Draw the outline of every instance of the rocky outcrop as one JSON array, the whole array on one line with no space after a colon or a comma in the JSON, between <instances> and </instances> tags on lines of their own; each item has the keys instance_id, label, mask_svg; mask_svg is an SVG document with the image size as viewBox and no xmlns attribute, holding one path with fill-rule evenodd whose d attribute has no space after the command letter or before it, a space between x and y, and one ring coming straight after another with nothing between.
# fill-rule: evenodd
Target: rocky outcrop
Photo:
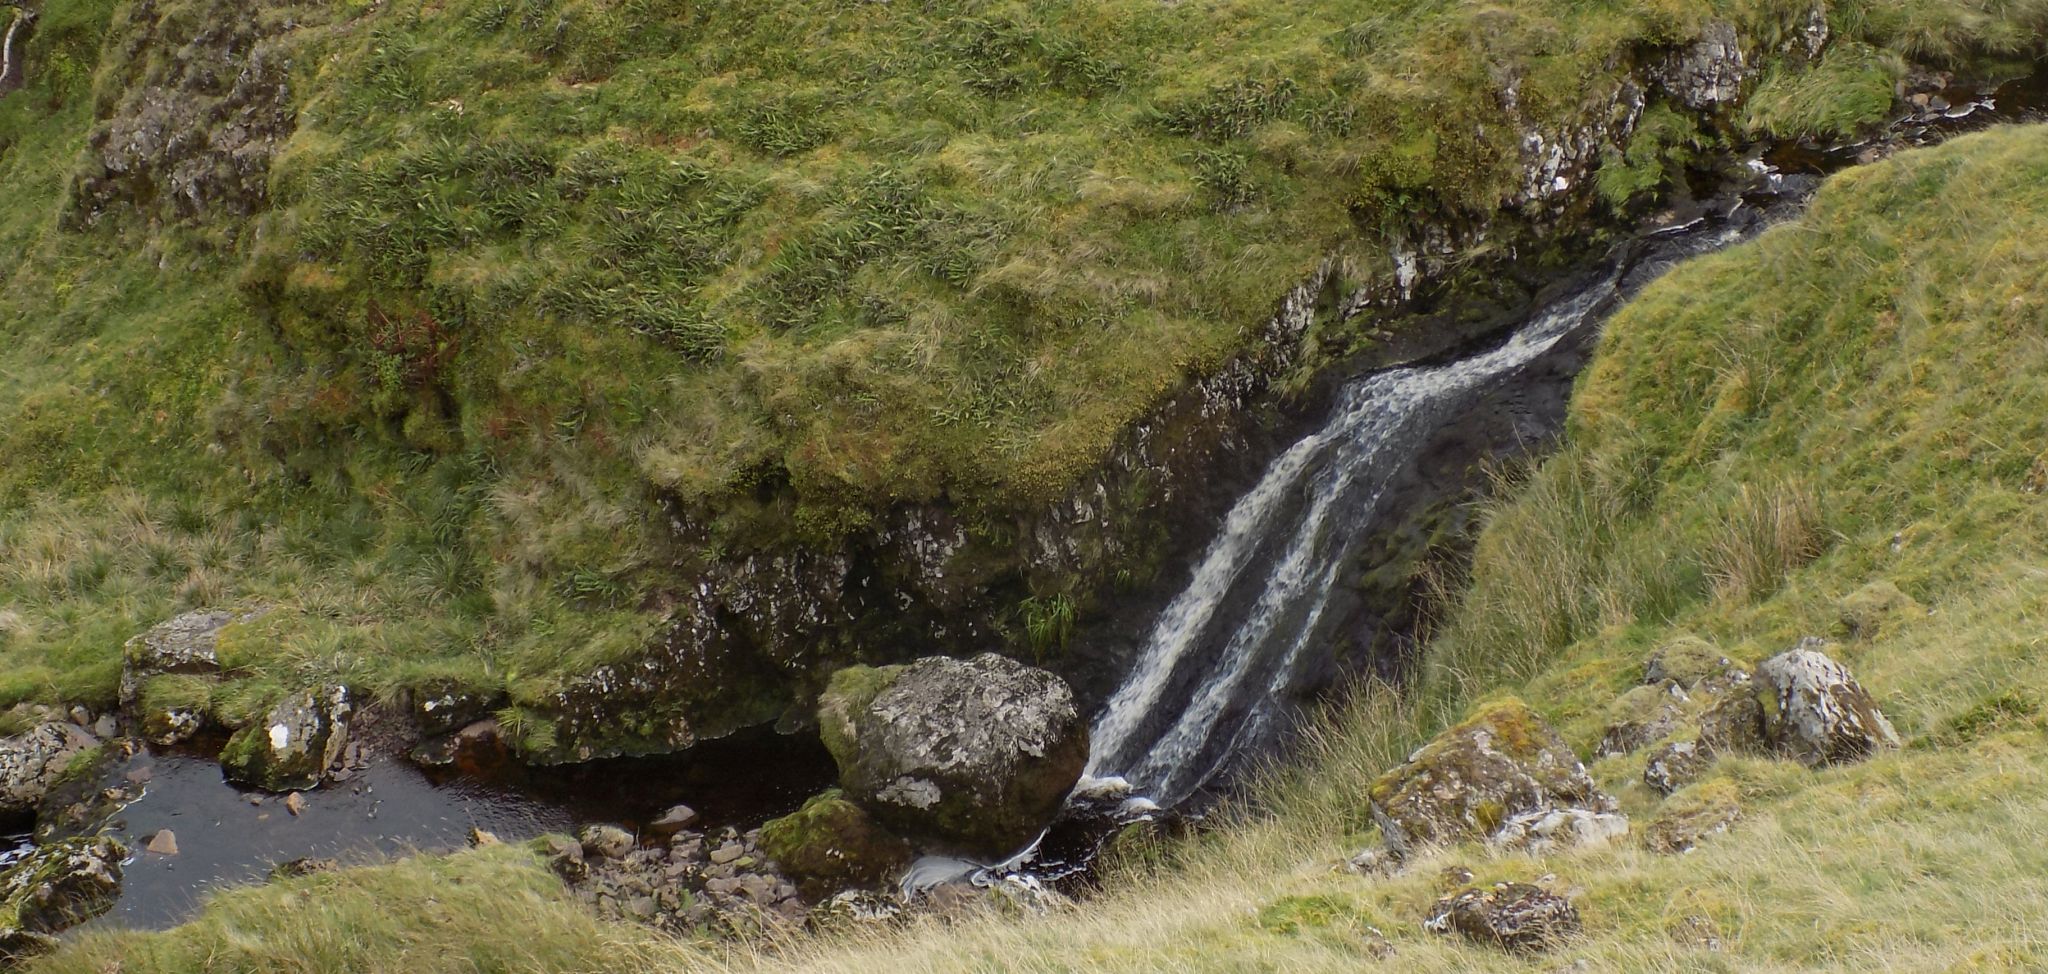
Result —
<instances>
[{"instance_id":1,"label":"rocky outcrop","mask_svg":"<svg viewBox=\"0 0 2048 974\"><path fill-rule=\"evenodd\" d=\"M761 846L787 874L797 879L807 893L815 896L858 887L872 887L887 883L909 864L914 854L909 843L877 824L867 811L835 789L812 798L797 812L770 821L761 827Z\"/></svg>"},{"instance_id":2,"label":"rocky outcrop","mask_svg":"<svg viewBox=\"0 0 2048 974\"><path fill-rule=\"evenodd\" d=\"M74 760L90 751L98 742L91 733L69 722L50 721L38 725L23 734L0 740L0 820L24 818L31 815Z\"/></svg>"},{"instance_id":3,"label":"rocky outcrop","mask_svg":"<svg viewBox=\"0 0 2048 974\"><path fill-rule=\"evenodd\" d=\"M69 839L41 847L0 874L0 958L17 959L55 946L53 935L105 913L119 896L122 879L122 865L129 851L113 838L103 837Z\"/></svg>"},{"instance_id":4,"label":"rocky outcrop","mask_svg":"<svg viewBox=\"0 0 2048 974\"><path fill-rule=\"evenodd\" d=\"M220 676L219 644L224 631L234 624L251 621L263 612L210 609L183 613L132 638L124 645L119 697L122 707L150 742L167 747L189 740L204 730L209 720L209 697Z\"/></svg>"},{"instance_id":5,"label":"rocky outcrop","mask_svg":"<svg viewBox=\"0 0 2048 974\"><path fill-rule=\"evenodd\" d=\"M1564 808L1530 812L1510 818L1491 836L1490 843L1503 850L1524 851L1540 855L1571 848L1593 848L1607 845L1627 835L1630 827L1629 820L1621 814L1577 808Z\"/></svg>"},{"instance_id":6,"label":"rocky outcrop","mask_svg":"<svg viewBox=\"0 0 2048 974\"><path fill-rule=\"evenodd\" d=\"M229 779L271 792L315 787L342 756L348 740L347 718L353 708L348 690L340 686L298 693L275 706L262 720L235 733L219 757Z\"/></svg>"},{"instance_id":7,"label":"rocky outcrop","mask_svg":"<svg viewBox=\"0 0 2048 974\"><path fill-rule=\"evenodd\" d=\"M847 794L899 834L972 855L999 857L1020 847L1049 823L1085 765L1088 750L1087 729L1068 686L1055 675L990 653L965 661L935 656L903 667L850 669L835 675L819 706L820 731L840 770L840 782Z\"/></svg>"},{"instance_id":8,"label":"rocky outcrop","mask_svg":"<svg viewBox=\"0 0 2048 974\"><path fill-rule=\"evenodd\" d=\"M1438 899L1425 922L1425 929L1440 934L1456 933L1471 941L1515 952L1534 952L1559 947L1581 931L1581 919L1575 907L1567 899L1538 886L1521 883L1500 883L1490 889L1470 888Z\"/></svg>"},{"instance_id":9,"label":"rocky outcrop","mask_svg":"<svg viewBox=\"0 0 2048 974\"><path fill-rule=\"evenodd\" d=\"M73 179L69 219L76 226L92 225L117 209L164 221L255 213L267 204L270 163L297 125L291 98L289 48L282 40L296 25L290 5L260 5L244 0L208 0L173 11L165 0L147 0L126 6L111 28L105 77L116 85L116 97L102 99L100 119L89 137L86 155Z\"/></svg>"},{"instance_id":10,"label":"rocky outcrop","mask_svg":"<svg viewBox=\"0 0 2048 974\"><path fill-rule=\"evenodd\" d=\"M1403 856L1425 845L1501 837L1502 829L1516 822L1513 842L1533 834L1532 827L1551 812L1584 813L1562 822L1545 838L1558 841L1573 838L1582 822L1597 834L1626 826L1597 817L1616 813L1616 801L1597 788L1587 771L1556 731L1517 699L1486 705L1467 721L1443 733L1370 786L1371 810L1391 851Z\"/></svg>"},{"instance_id":11,"label":"rocky outcrop","mask_svg":"<svg viewBox=\"0 0 2048 974\"><path fill-rule=\"evenodd\" d=\"M1781 752L1810 767L1859 761L1901 745L1898 735L1871 696L1843 666L1818 650L1819 640L1803 640L1800 647L1764 661L1757 673L1778 704L1769 726L1769 739Z\"/></svg>"},{"instance_id":12,"label":"rocky outcrop","mask_svg":"<svg viewBox=\"0 0 2048 974\"><path fill-rule=\"evenodd\" d=\"M1692 43L1671 55L1651 69L1654 79L1680 103L1695 110L1710 111L1725 108L1739 101L1755 74L1752 56L1734 25L1726 21L1712 21Z\"/></svg>"}]
</instances>

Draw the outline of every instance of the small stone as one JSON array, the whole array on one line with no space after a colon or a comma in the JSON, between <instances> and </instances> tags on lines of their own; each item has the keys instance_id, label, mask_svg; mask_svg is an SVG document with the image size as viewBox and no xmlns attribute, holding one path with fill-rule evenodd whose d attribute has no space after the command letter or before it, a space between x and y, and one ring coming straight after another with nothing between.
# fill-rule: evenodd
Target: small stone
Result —
<instances>
[{"instance_id":1,"label":"small stone","mask_svg":"<svg viewBox=\"0 0 2048 974\"><path fill-rule=\"evenodd\" d=\"M293 791L284 798L284 805L287 811L294 817L301 815L305 807L305 802L300 792Z\"/></svg>"},{"instance_id":2,"label":"small stone","mask_svg":"<svg viewBox=\"0 0 2048 974\"><path fill-rule=\"evenodd\" d=\"M729 842L712 851L709 858L712 863L722 865L734 862L745 854L745 848L736 842Z\"/></svg>"},{"instance_id":3,"label":"small stone","mask_svg":"<svg viewBox=\"0 0 2048 974\"><path fill-rule=\"evenodd\" d=\"M468 832L468 841L471 847L479 848L502 845L502 840L492 832L475 827L471 827Z\"/></svg>"},{"instance_id":4,"label":"small stone","mask_svg":"<svg viewBox=\"0 0 2048 974\"><path fill-rule=\"evenodd\" d=\"M145 847L148 852L159 855L168 856L177 856L179 852L175 834L170 829L163 829L155 833L147 843Z\"/></svg>"},{"instance_id":5,"label":"small stone","mask_svg":"<svg viewBox=\"0 0 2048 974\"><path fill-rule=\"evenodd\" d=\"M112 714L103 714L92 725L92 730L95 735L103 739L111 739L119 733L119 724L117 718Z\"/></svg>"},{"instance_id":6,"label":"small stone","mask_svg":"<svg viewBox=\"0 0 2048 974\"><path fill-rule=\"evenodd\" d=\"M256 793L247 793L242 796L244 801L251 806L260 806L264 803L265 799L263 795Z\"/></svg>"},{"instance_id":7,"label":"small stone","mask_svg":"<svg viewBox=\"0 0 2048 974\"><path fill-rule=\"evenodd\" d=\"M551 870L566 882L578 883L588 878L590 871L585 859L583 847L579 843L564 836L550 835L540 840L540 845Z\"/></svg>"},{"instance_id":8,"label":"small stone","mask_svg":"<svg viewBox=\"0 0 2048 974\"><path fill-rule=\"evenodd\" d=\"M648 823L648 831L658 835L669 835L682 831L696 822L699 818L698 812L686 804L676 804Z\"/></svg>"},{"instance_id":9,"label":"small stone","mask_svg":"<svg viewBox=\"0 0 2048 974\"><path fill-rule=\"evenodd\" d=\"M93 723L93 715L91 711L82 705L73 705L67 714L72 723L82 728L90 728Z\"/></svg>"},{"instance_id":10,"label":"small stone","mask_svg":"<svg viewBox=\"0 0 2048 974\"><path fill-rule=\"evenodd\" d=\"M632 834L617 826L600 824L587 826L580 830L578 837L585 855L602 859L621 859L634 848L635 842Z\"/></svg>"}]
</instances>

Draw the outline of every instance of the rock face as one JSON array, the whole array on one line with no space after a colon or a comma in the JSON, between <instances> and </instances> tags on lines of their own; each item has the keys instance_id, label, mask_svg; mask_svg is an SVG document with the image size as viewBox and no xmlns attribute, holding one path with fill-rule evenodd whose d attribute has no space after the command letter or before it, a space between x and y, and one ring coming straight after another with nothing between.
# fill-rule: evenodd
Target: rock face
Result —
<instances>
[{"instance_id":1,"label":"rock face","mask_svg":"<svg viewBox=\"0 0 2048 974\"><path fill-rule=\"evenodd\" d=\"M1069 687L1057 676L990 653L965 661L934 656L903 667L848 669L836 673L819 706L820 731L840 770L840 781L847 794L894 831L973 855L996 857L1016 850L1050 821L1085 765L1088 747L1086 728Z\"/></svg>"},{"instance_id":2,"label":"rock face","mask_svg":"<svg viewBox=\"0 0 2048 974\"><path fill-rule=\"evenodd\" d=\"M341 756L348 737L346 719L352 708L347 688L331 687L316 691L306 691L290 697L271 710L263 720L235 733L219 758L230 780L270 791L283 791L314 787Z\"/></svg>"},{"instance_id":3,"label":"rock face","mask_svg":"<svg viewBox=\"0 0 2048 974\"><path fill-rule=\"evenodd\" d=\"M1768 728L1771 741L1780 751L1810 767L1860 761L1882 750L1899 748L1899 737L1869 694L1843 666L1814 648L1818 641L1806 640L1797 648L1765 661L1758 667L1758 675L1777 700L1777 708Z\"/></svg>"},{"instance_id":4,"label":"rock face","mask_svg":"<svg viewBox=\"0 0 2048 974\"><path fill-rule=\"evenodd\" d=\"M289 63L279 39L293 22L289 14L268 12L247 0L209 0L199 11L168 17L150 3L136 4L111 24L114 78L128 83L114 90L119 97L103 101L101 120L89 137L87 156L73 182L71 221L88 226L118 206L134 207L151 217L172 220L217 214L248 215L266 204L270 161L297 125L289 94ZM176 57L150 55L155 52L178 52Z\"/></svg>"},{"instance_id":5,"label":"rock face","mask_svg":"<svg viewBox=\"0 0 2048 974\"><path fill-rule=\"evenodd\" d=\"M766 823L761 830L761 846L785 872L798 880L808 894L819 895L856 887L868 887L886 883L911 862L913 851L909 843L878 825L866 811L835 789L810 799L799 811Z\"/></svg>"},{"instance_id":6,"label":"rock face","mask_svg":"<svg viewBox=\"0 0 2048 974\"><path fill-rule=\"evenodd\" d=\"M1457 933L1470 940L1516 952L1539 951L1560 945L1581 930L1581 920L1575 907L1565 898L1540 887L1521 883L1501 883L1490 889L1469 888L1438 900L1425 923L1425 928L1436 933Z\"/></svg>"},{"instance_id":7,"label":"rock face","mask_svg":"<svg viewBox=\"0 0 2048 974\"><path fill-rule=\"evenodd\" d=\"M1738 102L1755 71L1736 28L1727 21L1712 21L1691 45L1670 57L1654 71L1658 82L1685 106L1698 110L1716 109Z\"/></svg>"},{"instance_id":8,"label":"rock face","mask_svg":"<svg viewBox=\"0 0 2048 974\"><path fill-rule=\"evenodd\" d=\"M91 749L98 742L90 733L70 722L44 722L24 734L0 740L0 819L20 818L33 813L73 759Z\"/></svg>"},{"instance_id":9,"label":"rock face","mask_svg":"<svg viewBox=\"0 0 2048 974\"><path fill-rule=\"evenodd\" d=\"M50 936L97 916L111 908L119 894L122 878L121 862L129 855L127 849L110 837L73 838L40 848L0 874L0 956L19 956L55 944Z\"/></svg>"},{"instance_id":10,"label":"rock face","mask_svg":"<svg viewBox=\"0 0 2048 974\"><path fill-rule=\"evenodd\" d=\"M1615 813L1615 799L1599 791L1584 767L1558 734L1522 702L1512 699L1485 706L1467 721L1447 731L1375 782L1369 791L1372 811L1391 849L1402 855L1426 845L1495 837L1510 821L1559 810L1577 810L1594 816Z\"/></svg>"}]
</instances>

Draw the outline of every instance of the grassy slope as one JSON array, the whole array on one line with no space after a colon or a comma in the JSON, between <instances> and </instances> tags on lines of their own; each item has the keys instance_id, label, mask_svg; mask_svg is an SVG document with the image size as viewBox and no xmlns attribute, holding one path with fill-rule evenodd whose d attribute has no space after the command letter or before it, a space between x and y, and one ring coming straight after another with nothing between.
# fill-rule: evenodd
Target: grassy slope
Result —
<instances>
[{"instance_id":1,"label":"grassy slope","mask_svg":"<svg viewBox=\"0 0 2048 974\"><path fill-rule=\"evenodd\" d=\"M1522 108L1538 120L1564 115L1628 45L1685 38L1716 13L1775 37L1807 8L1763 1L1465 4L1417 0L851 4L495 0L322 4L267 16L302 20L293 84L304 114L272 180L275 209L255 226L152 227L130 214L83 233L55 229L95 97L112 104L123 72L100 70L101 42L129 8L112 0L49 0L28 52L31 86L0 103L0 250L15 255L0 280L0 701L106 699L122 638L186 606L263 600L286 609L237 646L249 674L219 707L232 718L293 684L340 677L378 691L446 675L538 698L560 673L642 647L657 620L641 610L675 558L644 530L657 491L705 505L713 549L856 527L876 503L941 494L994 510L1058 490L1156 397L1235 347L1285 286L1362 226L1361 267L1380 259L1370 233L1414 204L1486 212L1510 178L1513 137L1490 91L1499 77L1520 76ZM1880 112L1898 57L2028 49L2048 22L2048 3L1862 0L1834 5L1839 54L1810 76L1774 69L1749 125L1782 132L1841 129ZM1667 131L1602 182L1622 196L1657 183ZM229 0L164 0L166 17L240 16ZM402 327L424 313L461 352L448 358ZM756 505L754 487L788 480L802 500L794 510Z\"/></svg>"},{"instance_id":2,"label":"grassy slope","mask_svg":"<svg viewBox=\"0 0 2048 974\"><path fill-rule=\"evenodd\" d=\"M984 919L860 940L807 941L761 956L664 945L625 929L596 930L560 901L523 891L508 910L534 942L473 962L463 927L429 935L405 962L375 941L348 946L366 900L304 895L298 885L226 894L198 924L162 935L91 936L39 969L90 973L121 956L125 971L316 969L315 957L360 970L536 970L1093 971L1354 970L1366 925L1394 940L1403 970L1556 970L1560 957L1511 958L1430 938L1418 926L1446 865L1465 863L1483 880L1551 875L1578 895L1589 935L1561 955L1600 970L2039 970L2048 958L2048 499L2048 165L2048 127L2002 129L1834 177L1806 216L1732 252L1695 261L1649 289L1616 319L1573 407L1569 443L1491 514L1466 600L1436 640L1418 705L1367 697L1337 711L1305 764L1276 776L1272 810L1167 854L1163 867L1128 863L1103 897L1047 919ZM1662 802L1640 783L1641 757L1605 760L1592 769L1641 827L1712 792L1739 792L1746 816L1733 832L1678 858L1629 847L1539 858L1447 849L1393 879L1362 879L1334 867L1371 838L1361 803L1366 782L1479 696L1511 689L1554 718L1583 753L1599 738L1605 707L1638 677L1647 650L1689 632L1753 662L1810 633L1840 633L1840 599L1882 578L1927 606L1833 649L1879 698L1909 747L1864 764L1817 772L1762 758L1722 760L1707 781ZM445 894L419 881L422 871L512 869L498 851L319 880L376 889L376 912L397 915ZM1719 954L1688 946L1669 932L1692 915L1711 917L1725 943ZM546 957L552 937L613 937L601 960Z\"/></svg>"}]
</instances>

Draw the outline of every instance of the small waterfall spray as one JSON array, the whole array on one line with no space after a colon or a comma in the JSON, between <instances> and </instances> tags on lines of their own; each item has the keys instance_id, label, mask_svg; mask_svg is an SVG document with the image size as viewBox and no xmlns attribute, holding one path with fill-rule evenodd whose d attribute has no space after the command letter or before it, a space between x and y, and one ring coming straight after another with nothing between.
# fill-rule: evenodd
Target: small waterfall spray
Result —
<instances>
[{"instance_id":1,"label":"small waterfall spray","mask_svg":"<svg viewBox=\"0 0 2048 974\"><path fill-rule=\"evenodd\" d=\"M1504 378L1536 361L1569 335L1597 324L1621 299L1632 263L1618 260L1604 274L1538 310L1497 348L1445 364L1391 369L1355 380L1343 389L1332 418L1274 459L1257 483L1235 503L1183 589L1157 617L1126 680L1095 721L1088 775L1094 779L1121 779L1151 800L1171 806L1203 787L1243 746L1263 739L1307 669L1328 647L1333 593L1371 532L1367 530L1390 487L1427 439ZM1669 260L1722 246L1745 233L1702 224L1670 232L1656 255Z\"/></svg>"}]
</instances>

